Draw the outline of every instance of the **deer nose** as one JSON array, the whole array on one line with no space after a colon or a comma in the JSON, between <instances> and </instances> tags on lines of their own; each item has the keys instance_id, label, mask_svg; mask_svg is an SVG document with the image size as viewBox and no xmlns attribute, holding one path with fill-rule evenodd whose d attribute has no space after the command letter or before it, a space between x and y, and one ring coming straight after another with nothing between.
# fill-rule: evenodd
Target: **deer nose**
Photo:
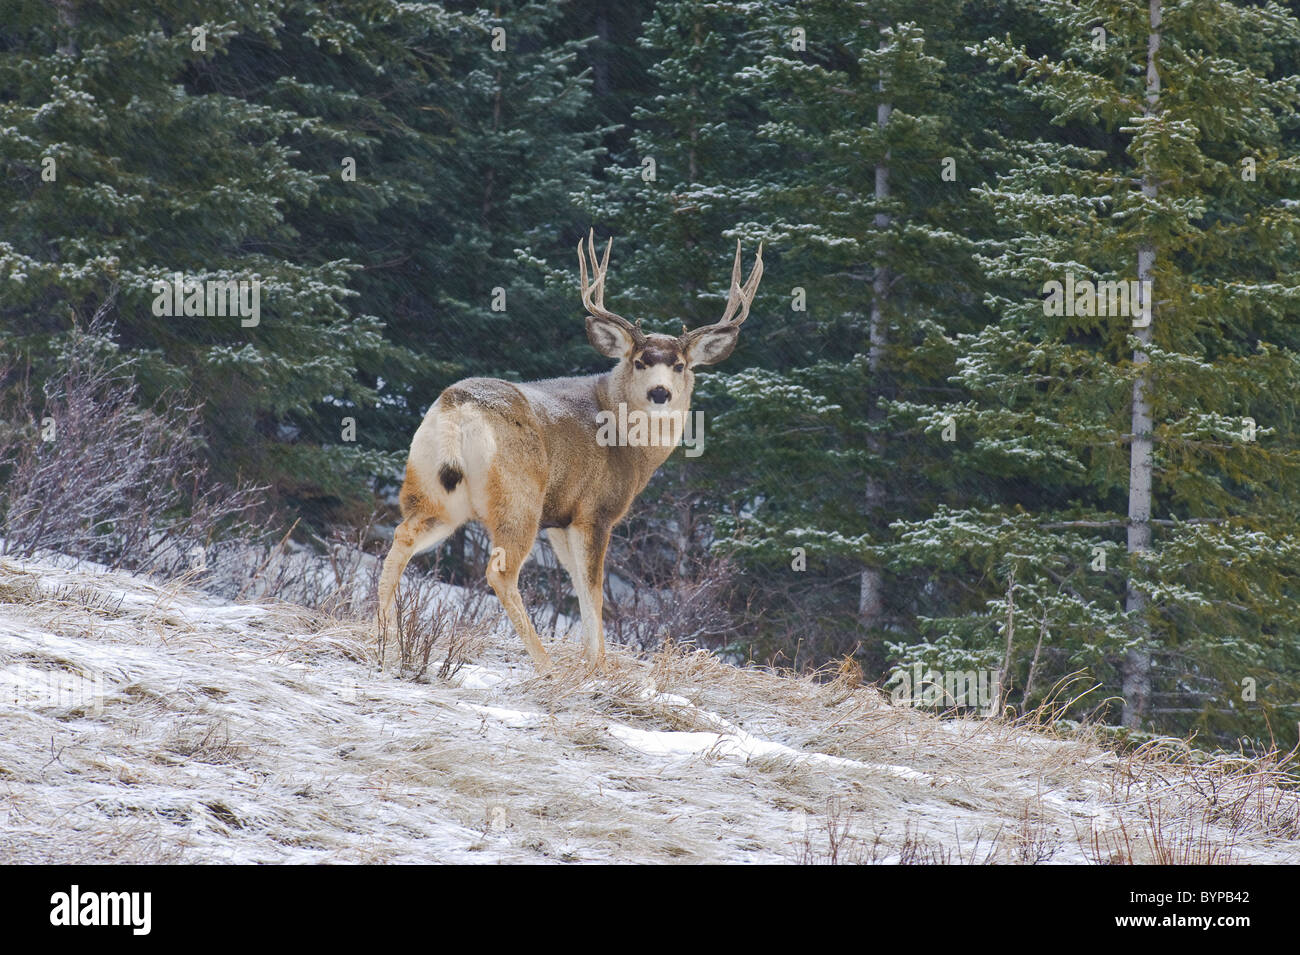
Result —
<instances>
[{"instance_id":1,"label":"deer nose","mask_svg":"<svg viewBox=\"0 0 1300 955\"><path fill-rule=\"evenodd\" d=\"M647 396L654 402L660 404L668 402L671 398L671 393L664 387L660 385L648 391Z\"/></svg>"}]
</instances>

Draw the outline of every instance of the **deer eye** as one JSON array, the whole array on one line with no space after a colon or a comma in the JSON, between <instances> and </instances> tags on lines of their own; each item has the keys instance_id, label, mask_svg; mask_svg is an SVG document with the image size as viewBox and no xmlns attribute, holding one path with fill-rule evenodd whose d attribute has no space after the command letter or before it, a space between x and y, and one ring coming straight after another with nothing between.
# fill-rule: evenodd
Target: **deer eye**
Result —
<instances>
[{"instance_id":1,"label":"deer eye","mask_svg":"<svg viewBox=\"0 0 1300 955\"><path fill-rule=\"evenodd\" d=\"M681 373L684 369L684 363L678 362L680 363L675 364L673 370L678 373Z\"/></svg>"},{"instance_id":2,"label":"deer eye","mask_svg":"<svg viewBox=\"0 0 1300 955\"><path fill-rule=\"evenodd\" d=\"M634 360L634 367L638 370L644 370L646 366L643 362L639 360Z\"/></svg>"}]
</instances>

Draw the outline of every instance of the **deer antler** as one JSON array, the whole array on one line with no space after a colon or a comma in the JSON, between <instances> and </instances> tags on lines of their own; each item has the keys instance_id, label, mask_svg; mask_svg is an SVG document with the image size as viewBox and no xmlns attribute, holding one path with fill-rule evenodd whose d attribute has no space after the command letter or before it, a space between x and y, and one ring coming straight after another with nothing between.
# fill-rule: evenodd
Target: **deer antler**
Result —
<instances>
[{"instance_id":1,"label":"deer antler","mask_svg":"<svg viewBox=\"0 0 1300 955\"><path fill-rule=\"evenodd\" d=\"M742 252L739 238L732 273L731 287L727 303L720 321L711 325L699 327L683 334L682 339L687 342L692 341L707 333L729 325L738 327L745 321L749 313L758 285L763 273L762 246L760 242L753 267L749 276L742 288L741 282Z\"/></svg>"},{"instance_id":2,"label":"deer antler","mask_svg":"<svg viewBox=\"0 0 1300 955\"><path fill-rule=\"evenodd\" d=\"M638 347L644 346L645 336L638 323L634 324L615 313L606 309L603 304L605 281L613 237L609 239L602 259L598 263L594 245L594 227L589 233L587 241L587 249L584 253L583 243L580 239L577 247L580 267L582 304L594 318L610 322L623 328L632 336ZM589 255L592 271L592 280L589 286L587 271L587 259Z\"/></svg>"}]
</instances>

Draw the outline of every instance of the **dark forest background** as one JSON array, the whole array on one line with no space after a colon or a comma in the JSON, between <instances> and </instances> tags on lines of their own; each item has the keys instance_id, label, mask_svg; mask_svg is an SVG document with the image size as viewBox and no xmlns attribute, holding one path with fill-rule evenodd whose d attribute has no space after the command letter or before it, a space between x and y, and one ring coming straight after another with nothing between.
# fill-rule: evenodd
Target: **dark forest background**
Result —
<instances>
[{"instance_id":1,"label":"dark forest background","mask_svg":"<svg viewBox=\"0 0 1300 955\"><path fill-rule=\"evenodd\" d=\"M211 479L257 487L268 521L309 547L335 530L393 523L392 499L413 430L442 387L471 374L522 380L604 370L584 334L573 248L588 229L615 237L607 302L648 329L673 332L720 317L736 242L765 245L766 275L733 357L700 375L695 406L707 415L703 455L674 455L635 506L611 556L611 616L658 613L657 639L694 640L740 658L807 669L851 658L871 681L914 667L1000 672L1005 705L1023 713L1057 698L1067 715L1237 745L1295 744L1300 708L1300 405L1300 5L1199 0L1160 4L985 0L847 2L399 3L386 0L0 0L0 331L6 356L2 479L39 445L43 409L86 335L126 361L141 414L195 404L194 436ZM155 316L153 283L175 275L261 280L261 319ZM1077 281L1153 281L1153 323L1141 332L1127 315L1051 314L1042 289L1069 274ZM475 579L483 558L476 535L461 533L422 565L454 581ZM1151 477L1149 539L1132 531L1144 466ZM12 526L18 493L0 494Z\"/></svg>"}]
</instances>

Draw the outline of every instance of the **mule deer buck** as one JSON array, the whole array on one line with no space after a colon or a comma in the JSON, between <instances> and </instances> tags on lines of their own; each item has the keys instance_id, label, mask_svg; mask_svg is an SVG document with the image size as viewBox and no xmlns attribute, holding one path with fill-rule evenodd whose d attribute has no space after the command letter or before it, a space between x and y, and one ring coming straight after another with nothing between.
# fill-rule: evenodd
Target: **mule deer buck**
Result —
<instances>
[{"instance_id":1,"label":"mule deer buck","mask_svg":"<svg viewBox=\"0 0 1300 955\"><path fill-rule=\"evenodd\" d=\"M749 279L741 286L741 249L738 241L729 297L721 321L674 336L643 332L639 326L605 308L603 301L612 237L598 263L593 230L577 248L588 339L596 350L619 363L605 374L518 383L489 378L467 378L446 388L431 407L412 440L400 499L401 517L378 586L378 623L381 645L388 649L387 634L398 581L412 555L436 546L469 519L487 527L492 550L486 577L540 672L551 662L526 612L517 584L521 566L530 554L539 530L544 528L558 560L572 579L580 604L586 661L600 668L605 663L602 618L604 562L611 531L674 448L690 405L695 368L720 362L734 350L741 324L746 320L763 270L761 243ZM676 422L669 439L656 442L611 441L602 423L621 410Z\"/></svg>"}]
</instances>

